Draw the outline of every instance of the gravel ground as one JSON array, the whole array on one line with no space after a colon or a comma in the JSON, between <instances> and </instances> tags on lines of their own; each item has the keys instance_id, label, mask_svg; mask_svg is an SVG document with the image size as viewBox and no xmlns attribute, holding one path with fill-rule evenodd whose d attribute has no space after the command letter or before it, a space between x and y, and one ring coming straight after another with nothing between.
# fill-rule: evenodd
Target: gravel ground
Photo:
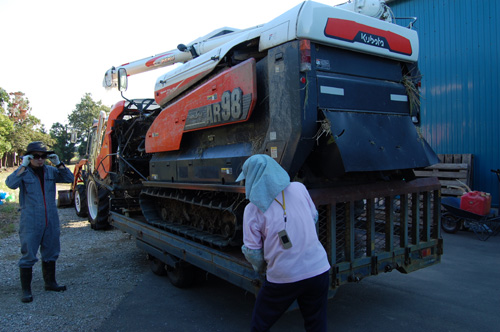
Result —
<instances>
[{"instance_id":1,"label":"gravel ground","mask_svg":"<svg viewBox=\"0 0 500 332\"><path fill-rule=\"evenodd\" d=\"M0 241L0 331L95 331L131 289L140 282L148 263L143 252L136 248L134 239L119 230L95 231L91 229L87 219L77 217L73 208L58 209L61 223L61 254L57 262L56 279L58 283L68 287L67 291L58 293L44 290L40 261L35 264L33 272L32 290L34 301L26 304L20 301L21 290L19 278L19 269L17 263L20 257L20 246L17 233Z\"/></svg>"}]
</instances>

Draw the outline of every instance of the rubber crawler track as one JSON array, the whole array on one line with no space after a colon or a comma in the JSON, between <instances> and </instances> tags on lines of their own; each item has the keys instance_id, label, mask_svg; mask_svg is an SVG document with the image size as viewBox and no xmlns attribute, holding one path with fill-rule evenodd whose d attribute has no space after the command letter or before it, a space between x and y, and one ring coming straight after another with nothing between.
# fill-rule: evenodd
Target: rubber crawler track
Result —
<instances>
[{"instance_id":1,"label":"rubber crawler track","mask_svg":"<svg viewBox=\"0 0 500 332\"><path fill-rule=\"evenodd\" d=\"M157 188L147 188L142 190L139 200L143 215L149 224L172 233L218 248L224 248L242 245L242 217L244 208L246 204L244 195L231 193L184 190Z\"/></svg>"}]
</instances>

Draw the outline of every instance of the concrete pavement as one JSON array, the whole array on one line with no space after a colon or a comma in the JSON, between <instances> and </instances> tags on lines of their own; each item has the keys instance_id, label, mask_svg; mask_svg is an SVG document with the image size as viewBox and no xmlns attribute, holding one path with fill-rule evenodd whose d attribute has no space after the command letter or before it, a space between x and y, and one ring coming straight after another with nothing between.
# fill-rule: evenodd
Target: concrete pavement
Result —
<instances>
[{"instance_id":1,"label":"concrete pavement","mask_svg":"<svg viewBox=\"0 0 500 332\"><path fill-rule=\"evenodd\" d=\"M420 331L480 331L484 332L500 330L500 236L494 237L485 242L479 241L471 232L460 232L456 234L444 234L444 253L441 264L405 275L396 271L368 278L359 283L341 286L336 295L329 303L329 331ZM121 303L97 331L219 331L223 332L248 331L255 296L211 275L188 289L179 289L171 285L168 280L145 270L143 280ZM296 310L284 315L272 329L273 332L281 331L286 332L303 331L301 313ZM137 262L123 262L130 265Z\"/></svg>"}]
</instances>

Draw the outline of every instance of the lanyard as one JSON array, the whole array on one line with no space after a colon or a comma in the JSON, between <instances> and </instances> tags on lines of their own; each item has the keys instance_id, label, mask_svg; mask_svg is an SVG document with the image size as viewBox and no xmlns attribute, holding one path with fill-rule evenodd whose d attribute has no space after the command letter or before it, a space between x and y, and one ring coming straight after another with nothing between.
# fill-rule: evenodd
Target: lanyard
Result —
<instances>
[{"instance_id":1,"label":"lanyard","mask_svg":"<svg viewBox=\"0 0 500 332\"><path fill-rule=\"evenodd\" d=\"M281 203L276 199L274 200L282 207L283 211L283 215L285 224L285 229L286 227L287 218L286 213L286 208L284 192L283 190L282 193L283 204Z\"/></svg>"}]
</instances>

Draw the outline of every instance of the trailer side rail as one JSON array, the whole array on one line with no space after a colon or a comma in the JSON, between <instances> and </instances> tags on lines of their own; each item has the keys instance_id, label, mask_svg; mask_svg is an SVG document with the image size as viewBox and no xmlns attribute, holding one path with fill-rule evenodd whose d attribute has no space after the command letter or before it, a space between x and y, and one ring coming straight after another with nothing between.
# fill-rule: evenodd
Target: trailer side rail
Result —
<instances>
[{"instance_id":1,"label":"trailer side rail","mask_svg":"<svg viewBox=\"0 0 500 332\"><path fill-rule=\"evenodd\" d=\"M211 248L181 236L162 230L137 219L129 217L113 212L110 212L110 221L113 226L131 235L136 239L136 243L139 248L143 250L171 266L175 266L178 262L173 260L172 256L189 263L230 282L252 293L256 293L260 287L261 279L244 257L240 252L234 253L226 252Z\"/></svg>"},{"instance_id":2,"label":"trailer side rail","mask_svg":"<svg viewBox=\"0 0 500 332\"><path fill-rule=\"evenodd\" d=\"M318 232L320 240L326 249L332 266L332 288L348 282L359 281L365 277L396 269L400 272L407 273L439 263L442 255L442 242L440 230L440 184L436 178L425 178L408 182L378 183L340 188L311 190L311 195L318 206L319 215Z\"/></svg>"}]
</instances>

